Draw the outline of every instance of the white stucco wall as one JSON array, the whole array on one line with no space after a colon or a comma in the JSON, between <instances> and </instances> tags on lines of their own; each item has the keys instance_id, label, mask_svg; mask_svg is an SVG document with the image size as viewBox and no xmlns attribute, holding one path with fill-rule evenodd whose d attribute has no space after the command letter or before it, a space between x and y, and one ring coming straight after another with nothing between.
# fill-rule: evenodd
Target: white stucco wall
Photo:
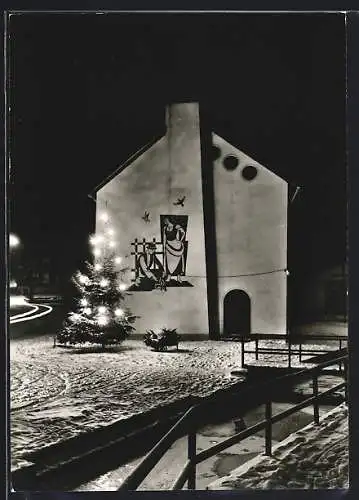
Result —
<instances>
[{"instance_id":1,"label":"white stucco wall","mask_svg":"<svg viewBox=\"0 0 359 500\"><path fill-rule=\"evenodd\" d=\"M200 141L198 104L190 103L171 107L171 113L167 112L168 133L97 192L97 213L96 232L101 232L103 224L98 216L104 209L108 213L117 236L116 240L118 252L124 259L124 265L134 268L134 258L131 254L131 243L134 239L161 240L160 215L189 215L187 232L188 250L185 279L194 287L185 287L167 288L167 291L133 291L126 301L133 313L140 316L135 325L137 333L144 333L147 329L176 328L180 334L208 334L208 326L206 267L204 239ZM184 207L174 205L177 199L185 196ZM149 214L150 222L146 223L142 218L146 210ZM130 271L126 274L129 283L133 275Z\"/></svg>"},{"instance_id":2,"label":"white stucco wall","mask_svg":"<svg viewBox=\"0 0 359 500\"><path fill-rule=\"evenodd\" d=\"M286 333L286 294L287 242L287 183L282 179L234 147L217 135L212 134L213 145L217 147L219 156L214 162L215 211L219 284L219 308L221 333L223 333L223 301L227 292L233 289L242 289L251 297L251 333ZM245 180L242 175L242 169L248 165L254 166L257 170L257 176L252 180ZM239 161L238 166L232 170L225 169L223 161L227 155L234 155Z\"/></svg>"},{"instance_id":3,"label":"white stucco wall","mask_svg":"<svg viewBox=\"0 0 359 500\"><path fill-rule=\"evenodd\" d=\"M112 226L115 231L118 254L123 257L123 265L133 269L134 262L132 242L136 239L143 241L161 240L160 215L188 215L187 237L188 251L185 278L193 287L168 287L166 291L132 291L126 303L139 318L136 324L137 333L144 333L147 329L176 328L180 334L208 334L207 282L204 233L199 114L198 103L182 103L170 106L166 112L167 134L136 159L97 192L97 232L104 230L99 215L105 210L110 217ZM220 150L220 155L214 162L214 197L215 211L217 255L220 333L223 334L223 300L229 291L235 289L245 290L251 300L251 331L261 333L286 333L287 204L287 183L282 179L231 145L216 134L212 134L213 144ZM257 175L251 182L242 178L242 169L248 165L257 167ZM240 161L236 169L228 170L223 166L223 159L232 154ZM178 198L185 197L184 206L174 204ZM126 281L130 284L134 272L128 271ZM144 212L149 212L149 223L143 220Z\"/></svg>"}]
</instances>

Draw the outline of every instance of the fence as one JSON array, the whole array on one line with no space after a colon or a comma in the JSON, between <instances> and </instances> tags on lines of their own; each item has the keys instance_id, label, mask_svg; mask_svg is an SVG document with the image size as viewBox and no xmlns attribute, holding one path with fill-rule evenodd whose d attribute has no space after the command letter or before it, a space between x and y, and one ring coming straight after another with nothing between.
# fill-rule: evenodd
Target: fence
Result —
<instances>
[{"instance_id":1,"label":"fence","mask_svg":"<svg viewBox=\"0 0 359 500\"><path fill-rule=\"evenodd\" d=\"M308 341L324 341L329 343L336 342L338 346L339 351L342 351L343 344L347 344L348 340L346 335L315 334L310 336L300 335L260 334L251 334L247 337L240 338L241 346L241 368L245 367L245 354L255 354L255 360L259 361L259 354L287 355L288 363L288 367L291 368L293 356L298 356L298 361L302 363L303 355L320 355L333 353L333 350L324 348L320 350L318 349L306 349L305 346ZM279 340L279 339L286 342L286 346L280 348L277 343L275 347L261 346L260 342L271 340ZM254 342L254 349L248 349L246 345L253 343ZM341 362L338 367L341 369Z\"/></svg>"},{"instance_id":2,"label":"fence","mask_svg":"<svg viewBox=\"0 0 359 500\"><path fill-rule=\"evenodd\" d=\"M216 397L209 401L190 408L144 458L140 463L121 485L119 490L136 490L146 477L177 439L184 435L188 436L188 447L187 460L171 489L174 490L181 489L187 481L188 489L196 489L196 465L234 445L247 438L265 429L265 455L272 455L272 428L274 424L308 406L313 405L313 417L315 425L319 425L319 402L323 397L343 389L345 390L344 398L347 402L347 376L348 356L344 355L328 361L312 368L298 371L260 384L256 387L256 391L266 397L260 402L265 404L265 418L254 425L198 453L196 449L196 442L197 430L208 423L206 418L210 413L210 407L222 405L225 399ZM313 385L313 395L292 407L277 414L273 415L272 410L272 404L275 393L286 384L298 382L303 379L311 378ZM318 377L323 374L324 369L339 363L344 363L344 381L331 388L319 393L318 388ZM248 391L253 391L253 386L230 396L232 408L248 397Z\"/></svg>"}]
</instances>

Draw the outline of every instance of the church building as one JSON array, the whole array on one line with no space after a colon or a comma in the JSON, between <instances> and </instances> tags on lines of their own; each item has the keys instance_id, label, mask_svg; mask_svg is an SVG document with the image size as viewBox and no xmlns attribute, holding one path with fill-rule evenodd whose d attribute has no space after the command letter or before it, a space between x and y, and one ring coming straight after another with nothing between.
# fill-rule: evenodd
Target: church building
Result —
<instances>
[{"instance_id":1,"label":"church building","mask_svg":"<svg viewBox=\"0 0 359 500\"><path fill-rule=\"evenodd\" d=\"M245 335L252 333L287 334L287 230L288 186L287 182L207 128L201 123L200 106L193 102L183 102L166 106L166 133L140 150L122 165L95 190L96 202L96 232L103 232L108 217L116 242L116 248L127 270L125 277L129 293L125 302L139 318L136 322L136 333L145 333L147 329L175 328L182 337L219 339L224 336Z\"/></svg>"}]
</instances>

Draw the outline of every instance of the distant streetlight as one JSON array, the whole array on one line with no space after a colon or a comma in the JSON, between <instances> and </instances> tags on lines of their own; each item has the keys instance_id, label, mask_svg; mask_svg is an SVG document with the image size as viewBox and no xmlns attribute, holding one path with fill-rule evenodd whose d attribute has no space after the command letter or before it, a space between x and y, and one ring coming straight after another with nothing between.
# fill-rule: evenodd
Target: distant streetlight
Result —
<instances>
[{"instance_id":1,"label":"distant streetlight","mask_svg":"<svg viewBox=\"0 0 359 500\"><path fill-rule=\"evenodd\" d=\"M10 248L14 248L16 247L20 244L20 240L16 235L12 234L10 234L9 237L9 242Z\"/></svg>"}]
</instances>

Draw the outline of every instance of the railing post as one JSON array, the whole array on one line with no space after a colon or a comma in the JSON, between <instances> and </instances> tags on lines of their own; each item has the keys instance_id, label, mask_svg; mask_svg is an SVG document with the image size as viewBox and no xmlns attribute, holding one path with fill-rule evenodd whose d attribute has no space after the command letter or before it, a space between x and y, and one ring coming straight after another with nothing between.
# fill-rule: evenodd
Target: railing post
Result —
<instances>
[{"instance_id":1,"label":"railing post","mask_svg":"<svg viewBox=\"0 0 359 500\"><path fill-rule=\"evenodd\" d=\"M265 455L271 456L272 454L272 405L271 401L267 401L265 407L265 418L266 422L265 435Z\"/></svg>"},{"instance_id":2,"label":"railing post","mask_svg":"<svg viewBox=\"0 0 359 500\"><path fill-rule=\"evenodd\" d=\"M258 360L258 340L256 337L255 344L255 359Z\"/></svg>"},{"instance_id":3,"label":"railing post","mask_svg":"<svg viewBox=\"0 0 359 500\"><path fill-rule=\"evenodd\" d=\"M196 465L195 461L196 455L196 431L190 431L188 435L188 458L191 462L191 465L189 471L187 484L189 490L195 490L196 488Z\"/></svg>"},{"instance_id":4,"label":"railing post","mask_svg":"<svg viewBox=\"0 0 359 500\"><path fill-rule=\"evenodd\" d=\"M313 395L315 399L314 398L313 407L314 417L314 421L316 425L319 425L319 411L318 392L318 376L315 372L315 374L313 374Z\"/></svg>"},{"instance_id":5,"label":"railing post","mask_svg":"<svg viewBox=\"0 0 359 500\"><path fill-rule=\"evenodd\" d=\"M339 371L341 374L342 370L342 363L340 360L339 365ZM339 339L339 350L341 350L342 342L340 338Z\"/></svg>"},{"instance_id":6,"label":"railing post","mask_svg":"<svg viewBox=\"0 0 359 500\"><path fill-rule=\"evenodd\" d=\"M245 343L243 337L241 340L241 365L242 369L244 367L245 357Z\"/></svg>"},{"instance_id":7,"label":"railing post","mask_svg":"<svg viewBox=\"0 0 359 500\"><path fill-rule=\"evenodd\" d=\"M345 388L345 402L348 403L348 367L347 360L345 360L344 363L344 370Z\"/></svg>"},{"instance_id":8,"label":"railing post","mask_svg":"<svg viewBox=\"0 0 359 500\"><path fill-rule=\"evenodd\" d=\"M291 341L289 337L288 338L288 368L291 368Z\"/></svg>"},{"instance_id":9,"label":"railing post","mask_svg":"<svg viewBox=\"0 0 359 500\"><path fill-rule=\"evenodd\" d=\"M302 360L302 342L300 339L299 344L299 361L301 364Z\"/></svg>"}]
</instances>

